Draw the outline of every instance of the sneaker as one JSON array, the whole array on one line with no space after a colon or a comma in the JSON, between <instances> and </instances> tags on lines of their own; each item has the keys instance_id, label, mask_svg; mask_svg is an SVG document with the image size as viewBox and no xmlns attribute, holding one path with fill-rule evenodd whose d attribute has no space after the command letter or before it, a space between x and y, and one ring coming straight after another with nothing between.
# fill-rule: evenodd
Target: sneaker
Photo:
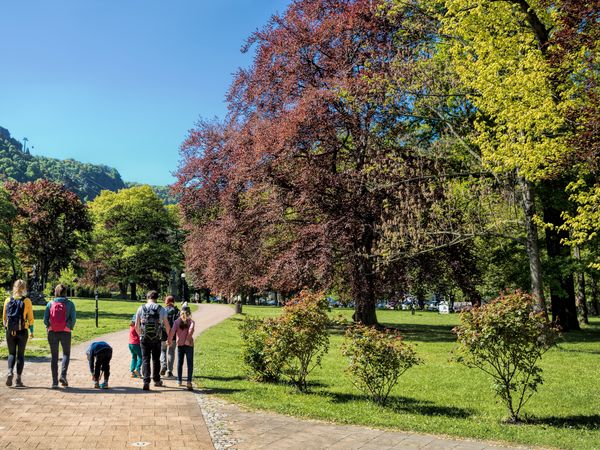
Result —
<instances>
[{"instance_id":1,"label":"sneaker","mask_svg":"<svg viewBox=\"0 0 600 450\"><path fill-rule=\"evenodd\" d=\"M188 389L186 390L193 391L193 386L191 382L188 382L186 386L187 388Z\"/></svg>"},{"instance_id":2,"label":"sneaker","mask_svg":"<svg viewBox=\"0 0 600 450\"><path fill-rule=\"evenodd\" d=\"M144 391L149 391L150 389L150 385L148 383L144 383L143 388Z\"/></svg>"},{"instance_id":3,"label":"sneaker","mask_svg":"<svg viewBox=\"0 0 600 450\"><path fill-rule=\"evenodd\" d=\"M62 385L64 387L68 387L68 383L66 378L67 377L63 376L61 377L60 377L59 381Z\"/></svg>"},{"instance_id":4,"label":"sneaker","mask_svg":"<svg viewBox=\"0 0 600 450\"><path fill-rule=\"evenodd\" d=\"M13 382L13 374L9 374L7 377L6 382L6 386L12 386Z\"/></svg>"},{"instance_id":5,"label":"sneaker","mask_svg":"<svg viewBox=\"0 0 600 450\"><path fill-rule=\"evenodd\" d=\"M108 383L109 382L105 382L101 384L100 383L100 388L103 389L107 389L109 388Z\"/></svg>"},{"instance_id":6,"label":"sneaker","mask_svg":"<svg viewBox=\"0 0 600 450\"><path fill-rule=\"evenodd\" d=\"M100 388L100 385L98 381L94 381L94 388Z\"/></svg>"},{"instance_id":7,"label":"sneaker","mask_svg":"<svg viewBox=\"0 0 600 450\"><path fill-rule=\"evenodd\" d=\"M15 386L18 387L25 387L25 385L23 384L20 376L17 376L15 383Z\"/></svg>"},{"instance_id":8,"label":"sneaker","mask_svg":"<svg viewBox=\"0 0 600 450\"><path fill-rule=\"evenodd\" d=\"M164 383L161 381L156 381L158 382L154 382L154 386L157 387L164 387Z\"/></svg>"},{"instance_id":9,"label":"sneaker","mask_svg":"<svg viewBox=\"0 0 600 450\"><path fill-rule=\"evenodd\" d=\"M55 384L52 384L51 388L54 389L59 389L59 387L58 383L53 383Z\"/></svg>"},{"instance_id":10,"label":"sneaker","mask_svg":"<svg viewBox=\"0 0 600 450\"><path fill-rule=\"evenodd\" d=\"M132 371L130 377L133 378L138 378L138 376L135 371Z\"/></svg>"},{"instance_id":11,"label":"sneaker","mask_svg":"<svg viewBox=\"0 0 600 450\"><path fill-rule=\"evenodd\" d=\"M167 376L171 378L175 377L174 376L172 372L173 371L168 371Z\"/></svg>"},{"instance_id":12,"label":"sneaker","mask_svg":"<svg viewBox=\"0 0 600 450\"><path fill-rule=\"evenodd\" d=\"M142 378L141 374L139 370L134 370L134 372L133 372L138 378Z\"/></svg>"},{"instance_id":13,"label":"sneaker","mask_svg":"<svg viewBox=\"0 0 600 450\"><path fill-rule=\"evenodd\" d=\"M162 368L160 372L160 375L163 376L164 376L167 371L166 368Z\"/></svg>"},{"instance_id":14,"label":"sneaker","mask_svg":"<svg viewBox=\"0 0 600 450\"><path fill-rule=\"evenodd\" d=\"M182 381L178 381L177 384L179 387L182 387L183 385Z\"/></svg>"}]
</instances>

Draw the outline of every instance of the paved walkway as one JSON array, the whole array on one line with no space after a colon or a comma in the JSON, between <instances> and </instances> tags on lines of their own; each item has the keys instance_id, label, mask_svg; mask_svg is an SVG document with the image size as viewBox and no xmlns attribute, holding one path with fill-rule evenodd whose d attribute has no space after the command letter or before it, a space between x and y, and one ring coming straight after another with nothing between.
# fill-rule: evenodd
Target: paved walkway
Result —
<instances>
[{"instance_id":1,"label":"paved walkway","mask_svg":"<svg viewBox=\"0 0 600 450\"><path fill-rule=\"evenodd\" d=\"M59 390L50 390L51 378L49 361L44 359L36 362L27 362L23 376L26 389L9 388L5 386L6 362L1 360L0 375L0 448L23 449L82 449L97 448L114 449L139 447L169 449L212 449L213 445L199 406L193 393L176 387L176 380L166 380L165 388L153 388L149 393L142 391L141 380L130 378L129 369L128 330L101 337L113 346L113 359L111 365L110 390L93 390L85 353L88 343L73 347L68 379L70 386ZM219 322L233 313L233 309L216 305L204 305L194 315L198 329L203 330Z\"/></svg>"},{"instance_id":2,"label":"paved walkway","mask_svg":"<svg viewBox=\"0 0 600 450\"><path fill-rule=\"evenodd\" d=\"M351 449L374 450L397 449L448 449L481 450L526 448L504 446L498 443L455 439L439 436L406 432L398 432L358 426L341 425L315 420L306 420L273 413L248 410L205 394L199 391L201 405L214 439L215 448L220 449L234 448L241 450L272 449L293 449L297 450L320 449Z\"/></svg>"},{"instance_id":3,"label":"paved walkway","mask_svg":"<svg viewBox=\"0 0 600 450\"><path fill-rule=\"evenodd\" d=\"M82 449L97 448L114 449L139 447L169 449L296 449L300 450L315 449L475 449L509 448L494 443L459 440L430 435L379 430L365 427L340 425L318 421L306 420L265 412L250 411L216 398L200 390L194 394L176 387L175 380L166 380L165 388L153 388L149 393L141 390L141 381L129 377L128 329L101 337L114 347L111 369L110 390L93 390L85 355L88 343L73 347L69 375L70 388L50 390L51 379L49 361L45 359L27 362L23 378L27 389L8 388L4 385L6 362L0 361L0 448L23 449ZM204 330L232 315L234 309L221 305L202 305L194 315L198 330Z\"/></svg>"}]
</instances>

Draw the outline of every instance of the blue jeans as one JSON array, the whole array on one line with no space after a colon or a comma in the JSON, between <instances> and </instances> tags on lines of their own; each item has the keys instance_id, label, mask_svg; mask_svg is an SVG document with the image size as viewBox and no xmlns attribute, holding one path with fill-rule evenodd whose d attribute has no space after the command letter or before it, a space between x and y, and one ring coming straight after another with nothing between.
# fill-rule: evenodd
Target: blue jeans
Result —
<instances>
[{"instance_id":1,"label":"blue jeans","mask_svg":"<svg viewBox=\"0 0 600 450\"><path fill-rule=\"evenodd\" d=\"M51 352L51 368L53 385L58 385L58 366L59 342L63 352L61 372L61 378L66 378L70 359L71 341L71 332L63 331L62 332L48 331L48 340Z\"/></svg>"},{"instance_id":2,"label":"blue jeans","mask_svg":"<svg viewBox=\"0 0 600 450\"><path fill-rule=\"evenodd\" d=\"M180 384L182 381L182 374L183 370L184 356L187 360L187 381L191 383L193 376L193 363L194 347L192 346L183 345L177 347L178 353L177 375L177 379Z\"/></svg>"}]
</instances>

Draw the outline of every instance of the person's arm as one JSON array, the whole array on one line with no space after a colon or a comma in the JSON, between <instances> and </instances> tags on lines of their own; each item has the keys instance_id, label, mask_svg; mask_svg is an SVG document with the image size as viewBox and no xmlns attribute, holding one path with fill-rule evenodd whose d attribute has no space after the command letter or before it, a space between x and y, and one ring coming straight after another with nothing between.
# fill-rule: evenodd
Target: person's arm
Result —
<instances>
[{"instance_id":1,"label":"person's arm","mask_svg":"<svg viewBox=\"0 0 600 450\"><path fill-rule=\"evenodd\" d=\"M75 304L70 300L68 300L70 308L69 309L69 316L67 322L70 323L69 327L72 331L74 329L76 321L76 311Z\"/></svg>"},{"instance_id":2,"label":"person's arm","mask_svg":"<svg viewBox=\"0 0 600 450\"><path fill-rule=\"evenodd\" d=\"M195 321L192 319L190 319L190 323L188 331L188 337L191 338L192 338L195 330Z\"/></svg>"},{"instance_id":3,"label":"person's arm","mask_svg":"<svg viewBox=\"0 0 600 450\"><path fill-rule=\"evenodd\" d=\"M135 329L139 337L140 336L141 338L141 328L140 309L143 307L140 307L137 312L136 315L135 325Z\"/></svg>"},{"instance_id":4,"label":"person's arm","mask_svg":"<svg viewBox=\"0 0 600 450\"><path fill-rule=\"evenodd\" d=\"M86 352L89 364L90 373L93 375L94 373L94 357L91 345Z\"/></svg>"},{"instance_id":5,"label":"person's arm","mask_svg":"<svg viewBox=\"0 0 600 450\"><path fill-rule=\"evenodd\" d=\"M34 318L32 304L31 300L27 297L24 302L25 306L24 309L24 313L25 319L29 326L30 337L33 338L34 336Z\"/></svg>"},{"instance_id":6,"label":"person's arm","mask_svg":"<svg viewBox=\"0 0 600 450\"><path fill-rule=\"evenodd\" d=\"M4 328L8 327L7 326L6 311L6 307L8 302L6 299L3 306L3 320Z\"/></svg>"},{"instance_id":7,"label":"person's arm","mask_svg":"<svg viewBox=\"0 0 600 450\"><path fill-rule=\"evenodd\" d=\"M52 302L52 301L47 303L46 308L44 312L44 316L43 321L47 329L49 328L50 324L49 320L50 316L50 309Z\"/></svg>"},{"instance_id":8,"label":"person's arm","mask_svg":"<svg viewBox=\"0 0 600 450\"><path fill-rule=\"evenodd\" d=\"M176 332L178 328L179 323L179 319L178 319L176 320L175 321L173 327L172 327L168 336L168 346L171 346L174 338L176 334Z\"/></svg>"},{"instance_id":9,"label":"person's arm","mask_svg":"<svg viewBox=\"0 0 600 450\"><path fill-rule=\"evenodd\" d=\"M169 334L170 336L171 329L166 312L165 312L163 316L163 326L164 326L168 336Z\"/></svg>"}]
</instances>

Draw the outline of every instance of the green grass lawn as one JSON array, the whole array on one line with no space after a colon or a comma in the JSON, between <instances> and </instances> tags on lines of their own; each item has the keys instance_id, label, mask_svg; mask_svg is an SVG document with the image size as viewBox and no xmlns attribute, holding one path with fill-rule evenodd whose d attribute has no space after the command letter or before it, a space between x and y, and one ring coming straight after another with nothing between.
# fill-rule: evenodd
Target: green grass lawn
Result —
<instances>
[{"instance_id":1,"label":"green grass lawn","mask_svg":"<svg viewBox=\"0 0 600 450\"><path fill-rule=\"evenodd\" d=\"M109 299L99 299L99 327L95 328L95 300L74 298L77 314L77 319L73 334L73 345L92 339L96 336L128 328L132 316L142 303L138 302ZM34 306L34 339L29 339L26 349L26 356L46 356L50 353L45 326L43 322L43 317L45 306ZM6 358L9 352L4 341L0 347L0 358Z\"/></svg>"},{"instance_id":2,"label":"green grass lawn","mask_svg":"<svg viewBox=\"0 0 600 450\"><path fill-rule=\"evenodd\" d=\"M399 327L408 342L413 343L424 364L410 369L393 391L391 403L385 407L376 406L354 388L345 372L346 362L340 352L341 335L332 335L330 350L323 363L309 378L311 383L310 393L302 394L286 383L269 384L247 381L241 362L238 325L242 317L236 316L210 329L199 337L196 345L195 374L200 384L226 399L255 408L303 417L317 418L336 422L491 440L495 440L551 447L586 449L597 448L600 444L600 391L598 387L600 360L600 320L595 317L585 331L565 334L558 346L547 353L542 360L545 382L524 409L530 423L522 425L509 425L501 422L507 415L502 405L494 397L490 380L478 370L465 368L451 360L455 342L451 329L458 323L459 316L420 312L413 316L404 311L378 311L379 322ZM244 313L259 316L279 315L278 308L244 306ZM342 313L350 318L351 310Z\"/></svg>"}]
</instances>

